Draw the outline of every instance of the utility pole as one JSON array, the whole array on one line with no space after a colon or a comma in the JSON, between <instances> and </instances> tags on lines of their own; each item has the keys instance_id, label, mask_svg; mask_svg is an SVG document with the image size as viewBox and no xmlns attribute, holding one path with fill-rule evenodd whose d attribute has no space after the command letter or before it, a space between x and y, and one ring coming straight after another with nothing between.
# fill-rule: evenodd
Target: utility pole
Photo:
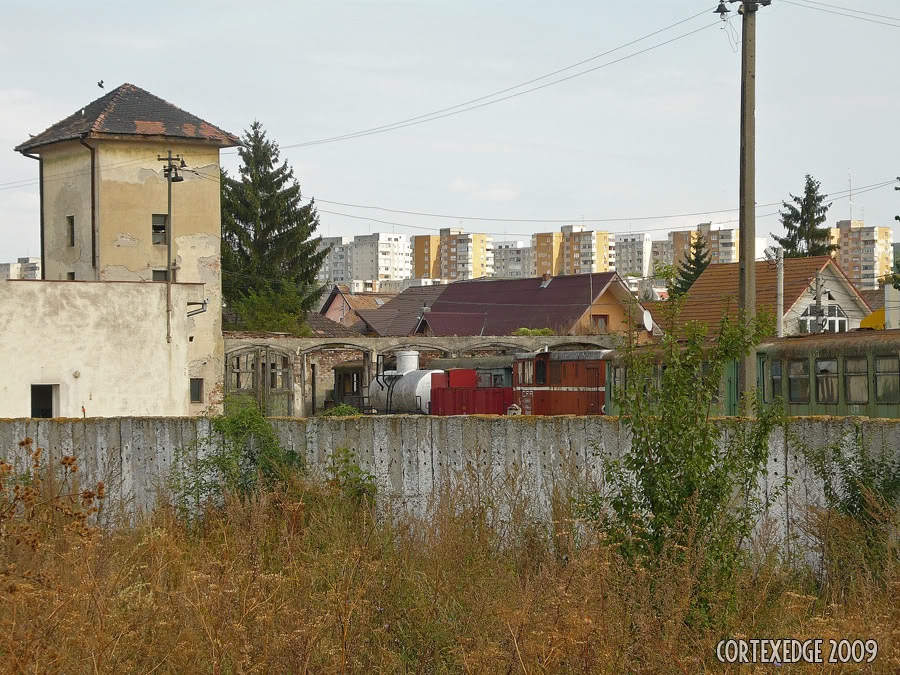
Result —
<instances>
[{"instance_id":1,"label":"utility pole","mask_svg":"<svg viewBox=\"0 0 900 675\"><path fill-rule=\"evenodd\" d=\"M776 249L776 271L777 275L776 296L776 307L777 337L784 337L783 317L784 313L784 251L781 246Z\"/></svg>"},{"instance_id":2,"label":"utility pole","mask_svg":"<svg viewBox=\"0 0 900 675\"><path fill-rule=\"evenodd\" d=\"M739 236L739 283L738 306L747 322L756 317L755 220L755 95L756 73L756 14L760 5L765 6L771 4L771 0L745 0L738 9L742 17L742 67L741 90L740 171ZM757 381L756 353L752 351L742 359L739 370L739 387L742 397L746 399L755 394ZM715 11L726 21L728 11L724 0ZM731 4L737 0L726 0Z\"/></svg>"},{"instance_id":3,"label":"utility pole","mask_svg":"<svg viewBox=\"0 0 900 675\"><path fill-rule=\"evenodd\" d=\"M822 316L822 306L821 302L822 298L822 287L820 274L817 272L815 280L815 319L814 323L815 329L811 332L818 333L822 332L821 318Z\"/></svg>"},{"instance_id":4,"label":"utility pole","mask_svg":"<svg viewBox=\"0 0 900 675\"><path fill-rule=\"evenodd\" d=\"M172 183L184 181L183 177L178 175L178 168L187 166L184 160L180 155L173 155L170 149L165 157L158 156L158 161L167 162L164 171L167 181L168 203L166 223L167 263L166 271L167 313L167 326L166 339L167 343L171 343L172 339L171 331L172 303L171 286L173 279L172 247L173 231L172 224L173 220L172 197Z\"/></svg>"}]
</instances>

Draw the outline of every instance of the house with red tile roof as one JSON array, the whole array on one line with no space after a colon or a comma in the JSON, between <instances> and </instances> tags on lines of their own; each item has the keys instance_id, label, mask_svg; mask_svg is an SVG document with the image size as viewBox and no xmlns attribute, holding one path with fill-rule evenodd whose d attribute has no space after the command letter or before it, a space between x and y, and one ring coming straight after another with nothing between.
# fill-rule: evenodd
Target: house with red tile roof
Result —
<instances>
[{"instance_id":1,"label":"house with red tile roof","mask_svg":"<svg viewBox=\"0 0 900 675\"><path fill-rule=\"evenodd\" d=\"M825 332L843 332L859 328L861 322L870 312L869 305L832 256L789 258L784 259L784 307L783 322L785 336L813 331L816 319L816 279L819 283L822 311L821 321ZM679 325L694 320L707 325L711 336L717 334L723 317L726 313L732 318L736 318L739 277L739 264L710 264L691 287L685 297L678 319ZM758 314L768 312L774 315L777 295L777 271L774 262L758 261L756 265L756 310ZM656 322L665 329L668 322L665 310L668 305L664 302L646 303Z\"/></svg>"},{"instance_id":2,"label":"house with red tile roof","mask_svg":"<svg viewBox=\"0 0 900 675\"><path fill-rule=\"evenodd\" d=\"M379 309L398 294L392 293L364 292L358 293L353 293L347 284L335 284L327 296L320 310L320 314L347 327L352 327L358 332L362 332L363 326L358 310Z\"/></svg>"}]
</instances>

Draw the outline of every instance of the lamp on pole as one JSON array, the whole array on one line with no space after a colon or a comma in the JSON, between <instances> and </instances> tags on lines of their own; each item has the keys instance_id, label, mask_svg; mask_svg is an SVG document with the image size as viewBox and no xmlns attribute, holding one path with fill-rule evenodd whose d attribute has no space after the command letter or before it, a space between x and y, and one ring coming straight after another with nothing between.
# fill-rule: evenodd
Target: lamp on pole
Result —
<instances>
[{"instance_id":1,"label":"lamp on pole","mask_svg":"<svg viewBox=\"0 0 900 675\"><path fill-rule=\"evenodd\" d=\"M760 6L769 6L772 0L743 0L737 12L742 15L742 68L741 93L739 243L739 283L738 306L746 321L753 319L756 314L755 221L755 95L756 73L756 14ZM755 393L757 380L756 353L743 356L739 370L739 390L745 401ZM723 20L727 20L729 13L727 5L740 0L722 0L715 11Z\"/></svg>"}]
</instances>

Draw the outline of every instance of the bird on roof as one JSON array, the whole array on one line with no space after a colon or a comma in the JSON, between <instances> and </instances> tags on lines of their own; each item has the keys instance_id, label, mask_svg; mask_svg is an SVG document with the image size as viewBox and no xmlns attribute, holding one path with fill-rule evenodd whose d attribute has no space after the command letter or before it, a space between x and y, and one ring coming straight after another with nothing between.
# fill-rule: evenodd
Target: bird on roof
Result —
<instances>
[{"instance_id":1,"label":"bird on roof","mask_svg":"<svg viewBox=\"0 0 900 675\"><path fill-rule=\"evenodd\" d=\"M98 87L102 89L104 88L104 80L101 79L101 80L97 82Z\"/></svg>"}]
</instances>

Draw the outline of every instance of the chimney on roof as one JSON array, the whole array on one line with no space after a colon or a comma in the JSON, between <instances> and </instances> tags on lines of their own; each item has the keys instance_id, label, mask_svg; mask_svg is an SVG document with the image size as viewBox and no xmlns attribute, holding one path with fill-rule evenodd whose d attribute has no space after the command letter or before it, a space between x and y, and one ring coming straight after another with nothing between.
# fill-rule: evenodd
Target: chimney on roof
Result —
<instances>
[{"instance_id":1,"label":"chimney on roof","mask_svg":"<svg viewBox=\"0 0 900 675\"><path fill-rule=\"evenodd\" d=\"M552 280L552 276L548 273L544 273L542 276L542 282L540 288L545 288L549 285Z\"/></svg>"},{"instance_id":2,"label":"chimney on roof","mask_svg":"<svg viewBox=\"0 0 900 675\"><path fill-rule=\"evenodd\" d=\"M430 312L430 306L426 303L424 303L423 306L423 313L428 312Z\"/></svg>"}]
</instances>

